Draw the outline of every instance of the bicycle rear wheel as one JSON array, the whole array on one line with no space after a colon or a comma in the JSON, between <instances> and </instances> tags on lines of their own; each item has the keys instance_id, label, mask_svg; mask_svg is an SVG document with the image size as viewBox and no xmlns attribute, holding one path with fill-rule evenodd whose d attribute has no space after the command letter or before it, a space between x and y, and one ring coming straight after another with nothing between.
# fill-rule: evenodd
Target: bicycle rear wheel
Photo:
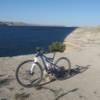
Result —
<instances>
[{"instance_id":1,"label":"bicycle rear wheel","mask_svg":"<svg viewBox=\"0 0 100 100\"><path fill-rule=\"evenodd\" d=\"M16 78L19 84L25 87L32 87L37 85L41 82L43 75L43 73L41 65L39 63L35 63L35 66L33 67L35 67L32 73L30 73L30 68L31 70L32 64L35 62L32 60L28 60L23 62L18 66L18 67L16 71Z\"/></svg>"},{"instance_id":2,"label":"bicycle rear wheel","mask_svg":"<svg viewBox=\"0 0 100 100\"><path fill-rule=\"evenodd\" d=\"M71 68L71 63L69 59L65 57L60 57L62 58L58 58L55 62L56 67L57 67L61 70L59 71L58 72L57 79L64 78L68 78L70 74Z\"/></svg>"}]
</instances>

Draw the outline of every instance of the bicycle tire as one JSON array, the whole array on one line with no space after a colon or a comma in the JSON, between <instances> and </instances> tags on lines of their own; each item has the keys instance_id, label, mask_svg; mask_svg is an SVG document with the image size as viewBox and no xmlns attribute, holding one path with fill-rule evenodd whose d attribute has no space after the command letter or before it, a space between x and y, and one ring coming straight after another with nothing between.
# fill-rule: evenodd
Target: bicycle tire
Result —
<instances>
[{"instance_id":1,"label":"bicycle tire","mask_svg":"<svg viewBox=\"0 0 100 100\"><path fill-rule=\"evenodd\" d=\"M30 62L34 62L34 60L28 60L23 62L17 67L16 72L16 78L19 84L25 87L32 88L30 87L36 86L40 83L43 77L43 74L42 67L38 62L34 63L38 66L35 67L38 67L40 71L40 77L38 81L34 84L33 83L29 84L25 84L20 78L19 75L22 65L27 64Z\"/></svg>"},{"instance_id":2,"label":"bicycle tire","mask_svg":"<svg viewBox=\"0 0 100 100\"><path fill-rule=\"evenodd\" d=\"M67 66L68 67L64 66L63 65L64 69L67 68L66 71L66 75L62 77L64 78L62 79L67 78L70 76L71 68L71 64L70 60L66 57L60 57L62 58L58 58L55 62L55 65L58 67L63 67L59 65L59 62L62 62L64 64L62 61L64 60L65 62L66 60ZM58 79L63 78L61 77L55 77Z\"/></svg>"}]
</instances>

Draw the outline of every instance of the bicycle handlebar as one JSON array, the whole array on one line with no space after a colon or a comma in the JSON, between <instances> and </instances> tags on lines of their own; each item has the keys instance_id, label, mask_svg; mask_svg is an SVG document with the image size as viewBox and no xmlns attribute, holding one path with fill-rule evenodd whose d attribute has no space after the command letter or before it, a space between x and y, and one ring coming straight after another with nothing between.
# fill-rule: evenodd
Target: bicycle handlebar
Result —
<instances>
[{"instance_id":1,"label":"bicycle handlebar","mask_svg":"<svg viewBox=\"0 0 100 100\"><path fill-rule=\"evenodd\" d=\"M36 52L37 54L41 54L45 53L45 50L41 49L43 48L38 47L36 48ZM51 59L54 60L56 53L55 51L53 54L53 57L49 59Z\"/></svg>"}]
</instances>

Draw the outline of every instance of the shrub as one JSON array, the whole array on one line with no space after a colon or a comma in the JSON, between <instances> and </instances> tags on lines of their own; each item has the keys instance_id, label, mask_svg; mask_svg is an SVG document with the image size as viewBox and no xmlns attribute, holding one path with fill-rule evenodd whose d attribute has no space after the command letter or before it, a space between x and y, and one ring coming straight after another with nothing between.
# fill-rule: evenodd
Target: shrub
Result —
<instances>
[{"instance_id":1,"label":"shrub","mask_svg":"<svg viewBox=\"0 0 100 100\"><path fill-rule=\"evenodd\" d=\"M63 52L65 49L65 45L63 43L59 42L54 42L50 45L49 46L49 51L52 52L58 52L56 51L60 52Z\"/></svg>"}]
</instances>

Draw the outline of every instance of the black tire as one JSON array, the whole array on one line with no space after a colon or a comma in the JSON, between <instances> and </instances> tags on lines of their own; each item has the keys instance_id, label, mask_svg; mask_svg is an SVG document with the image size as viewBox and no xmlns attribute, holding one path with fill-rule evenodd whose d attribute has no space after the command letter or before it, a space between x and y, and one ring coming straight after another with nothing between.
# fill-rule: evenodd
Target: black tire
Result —
<instances>
[{"instance_id":1,"label":"black tire","mask_svg":"<svg viewBox=\"0 0 100 100\"><path fill-rule=\"evenodd\" d=\"M40 79L35 78L35 80L31 79L32 78L35 77L33 75L35 74L31 75L30 76L29 70L30 68L29 63L35 62L32 60L28 60L23 62L18 66L18 68L16 70L16 78L19 84L25 87L29 87L30 88L34 86L37 86L41 81L43 77L43 73L41 65L38 63L36 63L36 65L35 69L38 68L37 72L39 70L41 71L37 74L40 74L38 78ZM30 80L29 79L28 79L27 72L28 74L30 77L29 76ZM29 83L25 83L27 80ZM27 65L27 67L23 66L26 65ZM22 74L22 77L19 75ZM22 73L20 72L22 69ZM25 74L23 74L24 72L25 70ZM23 81L24 78L25 81ZM31 82L28 81L30 81L31 80ZM28 68L28 66L29 66L29 67ZM34 70L34 72L35 72L35 71ZM25 78L25 76L26 76L26 77ZM22 79L21 80L21 78L22 78ZM34 82L36 83L33 83Z\"/></svg>"},{"instance_id":2,"label":"black tire","mask_svg":"<svg viewBox=\"0 0 100 100\"><path fill-rule=\"evenodd\" d=\"M63 69L65 74L62 76L61 77L59 72L59 76L55 77L58 79L64 79L70 77L71 65L71 63L69 59L65 57L60 57L62 58L58 58L55 62L56 67L58 67L62 68L62 71Z\"/></svg>"}]
</instances>

